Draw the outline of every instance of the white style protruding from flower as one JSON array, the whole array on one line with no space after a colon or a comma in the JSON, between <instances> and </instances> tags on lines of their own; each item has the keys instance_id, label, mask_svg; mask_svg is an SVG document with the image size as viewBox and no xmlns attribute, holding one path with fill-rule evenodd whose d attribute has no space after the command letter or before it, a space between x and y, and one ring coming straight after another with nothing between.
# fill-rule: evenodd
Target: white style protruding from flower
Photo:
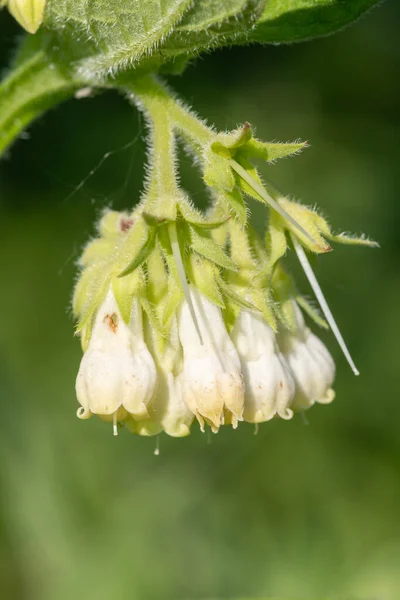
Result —
<instances>
[{"instance_id":1,"label":"white style protruding from flower","mask_svg":"<svg viewBox=\"0 0 400 600\"><path fill-rule=\"evenodd\" d=\"M128 326L123 320L111 288L96 315L89 345L82 359L76 383L77 398L82 407L77 412L79 418L89 418L93 413L114 421L114 435L117 431L116 422L124 419L127 412L136 418L148 417L147 407L156 389L157 378L155 363L144 341L141 309L137 299L133 300L130 322Z\"/></svg>"},{"instance_id":2,"label":"white style protruding from flower","mask_svg":"<svg viewBox=\"0 0 400 600\"><path fill-rule=\"evenodd\" d=\"M178 321L179 335L183 350L184 358L182 378L182 389L184 402L197 418L203 431L205 421L210 424L213 431L217 432L219 428L226 421L237 427L238 421L243 421L244 399L244 387L239 356L227 332L220 309L192 286L188 286L198 327L201 334L200 338L190 311L189 303L185 299L179 311Z\"/></svg>"},{"instance_id":3,"label":"white style protruding from flower","mask_svg":"<svg viewBox=\"0 0 400 600\"><path fill-rule=\"evenodd\" d=\"M148 405L149 418L142 421L128 420L126 424L129 429L140 435L155 435L163 431L173 437L184 437L190 434L190 428L195 416L185 404L182 397L182 384L181 380L182 360L182 351L179 341L176 317L174 317L170 329L169 336L164 348L160 350L156 332L147 319L145 328L146 338L150 350L156 362L158 383L157 391Z\"/></svg>"},{"instance_id":4,"label":"white style protruding from flower","mask_svg":"<svg viewBox=\"0 0 400 600\"><path fill-rule=\"evenodd\" d=\"M279 345L289 364L296 386L295 394L292 405L294 411L303 411L311 407L316 403L327 404L333 401L335 394L332 387L335 375L335 364L328 350L322 342L306 325L301 310L293 300L297 334L284 330L279 335Z\"/></svg>"},{"instance_id":5,"label":"white style protruding from flower","mask_svg":"<svg viewBox=\"0 0 400 600\"><path fill-rule=\"evenodd\" d=\"M292 418L293 412L290 407L295 391L295 385L286 361L280 351L275 338L275 333L262 317L257 315L249 310L242 309L236 321L231 336L240 357L245 385L245 395L244 420L250 423L259 423L270 420L276 415L286 420Z\"/></svg>"}]
</instances>

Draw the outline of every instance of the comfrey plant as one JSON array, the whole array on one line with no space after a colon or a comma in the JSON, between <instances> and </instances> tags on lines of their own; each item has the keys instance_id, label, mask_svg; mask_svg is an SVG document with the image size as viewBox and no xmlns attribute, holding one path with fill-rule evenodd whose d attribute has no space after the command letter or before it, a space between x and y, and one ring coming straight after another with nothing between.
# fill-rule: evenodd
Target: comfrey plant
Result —
<instances>
[{"instance_id":1,"label":"comfrey plant","mask_svg":"<svg viewBox=\"0 0 400 600\"><path fill-rule=\"evenodd\" d=\"M77 378L78 418L85 419L95 415L111 423L115 435L121 425L138 435L155 435L162 431L177 437L189 435L193 422L217 432L222 425L238 426L241 421L257 424L276 418L289 419L317 403L326 404L334 400L335 365L327 348L305 324L304 313L318 325L332 330L355 374L356 368L311 268L308 255L329 253L332 243L375 245L369 239L334 233L319 211L288 198L262 179L255 163L269 162L301 152L306 143L267 143L256 138L249 122L230 132L218 132L200 119L168 89L161 76L181 72L189 60L202 52L222 45L255 42L290 42L329 33L349 23L374 4L375 0L207 0L100 0L90 3L82 0L2 0L19 22L31 35L23 41L12 70L0 87L0 152L5 150L29 123L47 109L72 95L82 96L82 90L117 88L144 114L148 127L148 170L140 203L126 212L105 211L98 225L98 236L87 245L79 261L80 271L73 298L73 309L84 353ZM179 184L176 140L184 140L185 151L193 157L213 201L207 211L200 211ZM322 309L322 317L301 295L283 262L288 249L294 250ZM265 236L252 226L247 203L248 196L265 205Z\"/></svg>"}]
</instances>

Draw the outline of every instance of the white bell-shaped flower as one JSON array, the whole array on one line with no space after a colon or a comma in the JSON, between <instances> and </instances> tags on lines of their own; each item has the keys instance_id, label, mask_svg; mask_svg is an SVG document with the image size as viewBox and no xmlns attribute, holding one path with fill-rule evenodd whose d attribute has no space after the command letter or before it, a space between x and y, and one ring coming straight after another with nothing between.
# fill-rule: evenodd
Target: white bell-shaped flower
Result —
<instances>
[{"instance_id":1,"label":"white bell-shaped flower","mask_svg":"<svg viewBox=\"0 0 400 600\"><path fill-rule=\"evenodd\" d=\"M186 405L196 416L203 431L204 421L208 422L215 433L226 420L236 428L239 421L243 420L244 400L244 386L239 356L227 332L220 309L210 301L193 286L189 286L191 305L185 299L179 311L178 323L180 340L183 348L184 360L182 378L182 387L183 399Z\"/></svg>"},{"instance_id":2,"label":"white bell-shaped flower","mask_svg":"<svg viewBox=\"0 0 400 600\"><path fill-rule=\"evenodd\" d=\"M245 386L244 420L251 423L258 423L270 420L276 415L284 419L292 419L293 413L290 407L294 395L295 385L286 361L280 352L275 337L275 333L262 317L257 315L249 310L242 310L235 323L231 336L240 357Z\"/></svg>"},{"instance_id":3,"label":"white bell-shaped flower","mask_svg":"<svg viewBox=\"0 0 400 600\"><path fill-rule=\"evenodd\" d=\"M171 327L168 340L161 351L156 333L146 319L146 340L156 363L158 383L157 391L147 407L149 418L144 420L138 420L128 419L127 426L130 430L140 435L155 435L164 430L169 435L175 437L183 437L190 434L190 428L194 418L194 414L188 408L183 401L182 394L181 372L182 368L182 349L179 341L177 323L174 316Z\"/></svg>"},{"instance_id":4,"label":"white bell-shaped flower","mask_svg":"<svg viewBox=\"0 0 400 600\"><path fill-rule=\"evenodd\" d=\"M328 350L319 338L306 326L302 313L297 304L293 303L295 314L297 330L297 335L285 330L279 334L279 345L290 367L295 382L296 390L292 405L293 410L302 411L311 407L316 403L328 404L333 401L335 394L332 387L335 375L335 364Z\"/></svg>"},{"instance_id":5,"label":"white bell-shaped flower","mask_svg":"<svg viewBox=\"0 0 400 600\"><path fill-rule=\"evenodd\" d=\"M89 345L82 359L76 383L77 398L82 407L77 411L80 418L86 418L94 414L104 417L111 417L114 422L121 420L129 413L136 418L148 417L147 407L155 391L157 380L155 363L143 339L142 314L139 302L134 298L129 327L123 320L111 288L96 315Z\"/></svg>"}]
</instances>

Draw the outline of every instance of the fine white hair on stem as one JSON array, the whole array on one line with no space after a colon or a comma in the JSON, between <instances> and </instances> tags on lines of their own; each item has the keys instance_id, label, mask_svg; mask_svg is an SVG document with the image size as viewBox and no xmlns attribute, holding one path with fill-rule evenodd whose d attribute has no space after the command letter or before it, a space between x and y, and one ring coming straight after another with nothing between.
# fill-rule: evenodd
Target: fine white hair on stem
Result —
<instances>
[{"instance_id":1,"label":"fine white hair on stem","mask_svg":"<svg viewBox=\"0 0 400 600\"><path fill-rule=\"evenodd\" d=\"M172 251L176 265L178 274L186 301L187 301L189 310L197 333L202 346L203 344L203 340L193 304L189 288L187 281L183 263L181 254L179 244L175 223L171 223L169 227L169 231Z\"/></svg>"},{"instance_id":2,"label":"fine white hair on stem","mask_svg":"<svg viewBox=\"0 0 400 600\"><path fill-rule=\"evenodd\" d=\"M114 412L113 417L113 434L114 436L118 436L118 431L117 416L117 412Z\"/></svg>"},{"instance_id":3,"label":"fine white hair on stem","mask_svg":"<svg viewBox=\"0 0 400 600\"><path fill-rule=\"evenodd\" d=\"M317 300L326 319L344 355L354 374L358 376L359 372L355 365L348 349L326 300L309 262L305 251L295 236L291 233L291 237L296 254L308 280L313 290Z\"/></svg>"}]
</instances>

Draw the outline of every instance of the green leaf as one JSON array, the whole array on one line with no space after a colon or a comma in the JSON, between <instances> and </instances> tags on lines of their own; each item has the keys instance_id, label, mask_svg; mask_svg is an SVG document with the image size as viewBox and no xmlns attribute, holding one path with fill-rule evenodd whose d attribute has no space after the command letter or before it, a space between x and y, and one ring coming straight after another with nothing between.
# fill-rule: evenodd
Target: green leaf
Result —
<instances>
[{"instance_id":1,"label":"green leaf","mask_svg":"<svg viewBox=\"0 0 400 600\"><path fill-rule=\"evenodd\" d=\"M139 62L144 55L148 54L170 34L173 28L182 17L191 4L191 0L147 0L143 1L121 0L98 0L91 2L84 0L48 0L44 23L49 30L56 33L64 48L70 49L72 39L76 47L80 46L82 57L78 64L78 71L87 78L95 79L99 76L125 68Z\"/></svg>"},{"instance_id":2,"label":"green leaf","mask_svg":"<svg viewBox=\"0 0 400 600\"><path fill-rule=\"evenodd\" d=\"M0 156L29 124L47 110L74 94L80 85L78 81L73 81L68 74L56 64L51 64L46 54L37 47L37 41L36 36L28 38L23 44L19 54L14 64L14 68L6 78L0 83Z\"/></svg>"},{"instance_id":3,"label":"green leaf","mask_svg":"<svg viewBox=\"0 0 400 600\"><path fill-rule=\"evenodd\" d=\"M49 44L58 48L58 60L74 62L78 73L89 82L96 82L109 75L131 67L156 71L166 62L173 71L174 60L178 61L178 72L188 59L204 50L221 45L227 45L240 36L245 37L262 13L266 0L186 0L98 0L91 2L84 0L48 0L44 22L48 30Z\"/></svg>"},{"instance_id":4,"label":"green leaf","mask_svg":"<svg viewBox=\"0 0 400 600\"><path fill-rule=\"evenodd\" d=\"M261 16L267 0L197 0L193 5L191 11L187 13L181 23L175 28L173 33L163 46L163 54L171 57L183 54L189 57L196 56L202 51L241 41L246 42L249 34L257 20Z\"/></svg>"},{"instance_id":5,"label":"green leaf","mask_svg":"<svg viewBox=\"0 0 400 600\"><path fill-rule=\"evenodd\" d=\"M271 43L301 41L329 34L341 29L359 18L365 12L381 2L378 0L268 0L261 17L250 36L251 41Z\"/></svg>"}]
</instances>

